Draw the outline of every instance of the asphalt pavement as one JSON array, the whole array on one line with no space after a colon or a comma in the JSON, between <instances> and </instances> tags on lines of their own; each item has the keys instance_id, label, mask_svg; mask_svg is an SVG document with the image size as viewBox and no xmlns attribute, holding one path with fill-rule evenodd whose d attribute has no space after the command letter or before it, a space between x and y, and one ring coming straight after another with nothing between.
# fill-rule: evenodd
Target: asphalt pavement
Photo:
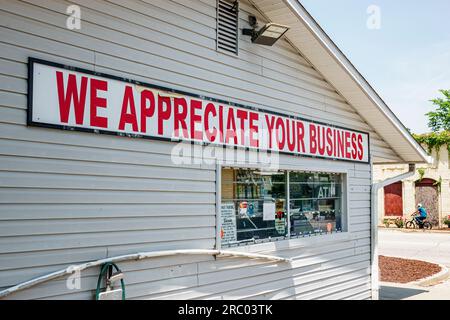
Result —
<instances>
[{"instance_id":1,"label":"asphalt pavement","mask_svg":"<svg viewBox=\"0 0 450 320\"><path fill-rule=\"evenodd\" d=\"M450 268L450 233L437 233L422 231L407 232L387 229L379 229L378 242L379 254L384 255L408 258L409 259L417 259L442 264Z\"/></svg>"}]
</instances>

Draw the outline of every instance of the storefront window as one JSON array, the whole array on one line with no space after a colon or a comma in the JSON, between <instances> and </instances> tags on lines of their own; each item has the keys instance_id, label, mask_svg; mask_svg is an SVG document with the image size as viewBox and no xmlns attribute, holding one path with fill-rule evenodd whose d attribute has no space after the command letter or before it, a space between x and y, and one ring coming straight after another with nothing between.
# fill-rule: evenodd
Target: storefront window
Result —
<instances>
[{"instance_id":1,"label":"storefront window","mask_svg":"<svg viewBox=\"0 0 450 320\"><path fill-rule=\"evenodd\" d=\"M259 170L236 169L223 169L222 182L222 244L249 241L280 237L285 237L287 233L286 198L286 172L261 173ZM226 215L229 219L224 219L224 210Z\"/></svg>"},{"instance_id":2,"label":"storefront window","mask_svg":"<svg viewBox=\"0 0 450 320\"><path fill-rule=\"evenodd\" d=\"M290 208L291 236L295 236L307 234L342 231L342 183L341 175L336 174L306 173L299 173L289 172L290 192Z\"/></svg>"},{"instance_id":3,"label":"storefront window","mask_svg":"<svg viewBox=\"0 0 450 320\"><path fill-rule=\"evenodd\" d=\"M272 172L264 172L252 169L222 168L221 226L220 235L223 245L229 245L290 237L308 236L312 234L336 232L342 231L342 178L340 174L293 172L282 171ZM290 199L288 211L286 199ZM289 178L289 189L287 182Z\"/></svg>"}]
</instances>

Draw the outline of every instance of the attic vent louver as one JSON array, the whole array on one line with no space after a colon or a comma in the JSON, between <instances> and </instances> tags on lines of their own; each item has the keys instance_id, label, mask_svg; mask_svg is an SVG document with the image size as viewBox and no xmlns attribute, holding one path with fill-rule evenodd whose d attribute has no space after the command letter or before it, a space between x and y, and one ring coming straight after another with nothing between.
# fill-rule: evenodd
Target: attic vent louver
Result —
<instances>
[{"instance_id":1,"label":"attic vent louver","mask_svg":"<svg viewBox=\"0 0 450 320\"><path fill-rule=\"evenodd\" d=\"M218 50L237 55L238 53L238 1L226 0L217 0L217 48Z\"/></svg>"}]
</instances>

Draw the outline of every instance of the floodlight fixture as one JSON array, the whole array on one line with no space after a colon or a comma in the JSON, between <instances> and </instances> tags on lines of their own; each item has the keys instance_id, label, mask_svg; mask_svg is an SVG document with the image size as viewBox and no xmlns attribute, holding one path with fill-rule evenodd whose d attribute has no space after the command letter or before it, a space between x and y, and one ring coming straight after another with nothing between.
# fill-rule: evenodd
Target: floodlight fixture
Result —
<instances>
[{"instance_id":1,"label":"floodlight fixture","mask_svg":"<svg viewBox=\"0 0 450 320\"><path fill-rule=\"evenodd\" d=\"M290 27L276 23L267 23L258 31L255 30L256 24L256 20L252 15L249 18L250 25L254 27L253 29L243 29L243 34L246 35L251 36L252 43L269 46L274 45L290 28Z\"/></svg>"}]
</instances>

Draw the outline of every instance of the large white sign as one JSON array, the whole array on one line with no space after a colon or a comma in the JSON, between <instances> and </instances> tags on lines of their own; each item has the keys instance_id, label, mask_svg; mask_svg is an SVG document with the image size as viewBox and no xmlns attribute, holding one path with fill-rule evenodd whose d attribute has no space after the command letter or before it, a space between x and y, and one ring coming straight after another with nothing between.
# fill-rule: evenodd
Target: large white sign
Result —
<instances>
[{"instance_id":1,"label":"large white sign","mask_svg":"<svg viewBox=\"0 0 450 320\"><path fill-rule=\"evenodd\" d=\"M369 137L366 133L309 121L296 117L265 111L259 109L207 98L106 75L99 75L87 70L81 70L30 58L30 75L28 121L32 125L90 131L178 141L182 140L280 152L308 156L363 162L369 162Z\"/></svg>"}]
</instances>

